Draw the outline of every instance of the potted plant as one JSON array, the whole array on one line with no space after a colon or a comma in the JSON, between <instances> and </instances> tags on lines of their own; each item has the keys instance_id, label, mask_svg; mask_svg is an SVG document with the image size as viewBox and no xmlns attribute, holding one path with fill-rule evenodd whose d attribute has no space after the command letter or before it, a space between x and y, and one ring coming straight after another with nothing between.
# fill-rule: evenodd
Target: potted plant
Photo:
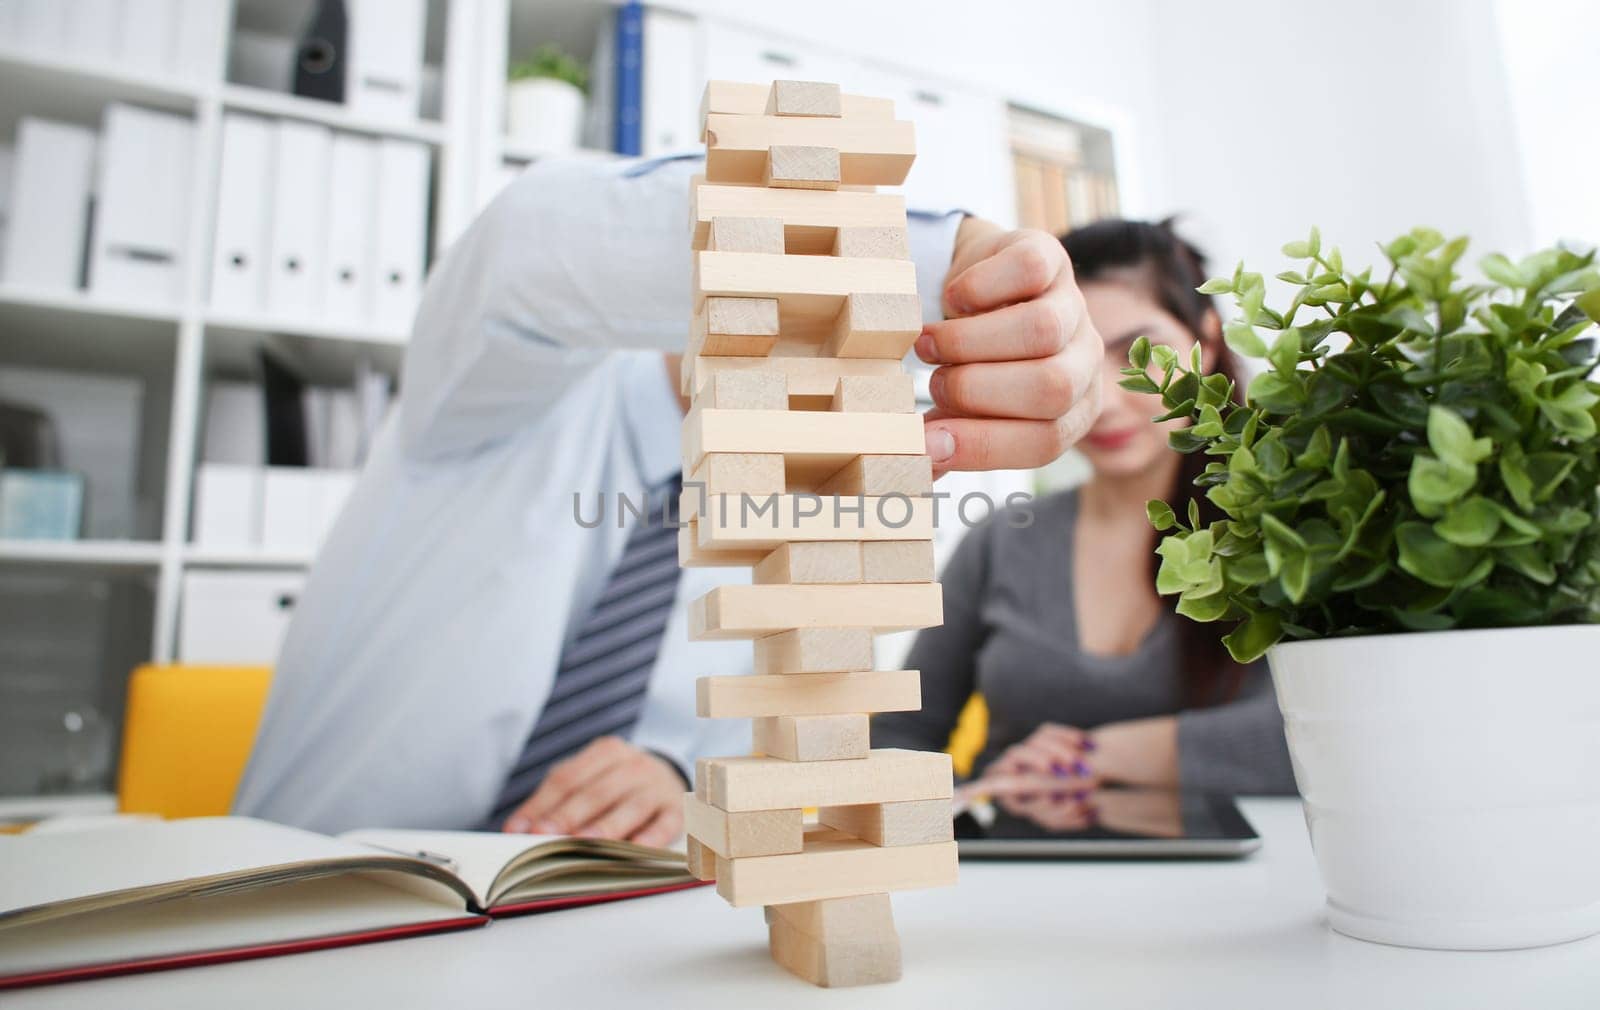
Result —
<instances>
[{"instance_id":1,"label":"potted plant","mask_svg":"<svg viewBox=\"0 0 1600 1010\"><path fill-rule=\"evenodd\" d=\"M1241 269L1200 289L1235 296L1240 316L1224 329L1230 348L1267 363L1237 404L1225 377L1201 374L1198 354L1185 366L1169 348L1135 342L1123 386L1160 395L1170 417L1193 421L1170 436L1175 449L1212 456L1198 482L1225 518L1208 523L1153 500L1147 510L1161 538L1158 591L1180 596L1179 611L1196 620L1236 622L1225 642L1240 662L1268 656L1334 929L1364 939L1423 947L1486 949L1552 944L1600 931L1600 472L1600 388L1592 320L1600 317L1600 279L1589 256L1552 248L1515 263L1495 254L1480 261L1486 283L1467 283L1456 272L1467 242L1420 228L1383 246L1384 273L1348 271L1337 248L1324 249L1317 231L1283 251L1305 265L1278 275L1295 293L1282 313L1267 306L1264 280Z\"/></svg>"},{"instance_id":2,"label":"potted plant","mask_svg":"<svg viewBox=\"0 0 1600 1010\"><path fill-rule=\"evenodd\" d=\"M510 70L506 94L507 132L513 139L537 149L554 152L571 151L579 146L588 76L584 65L552 43L539 46L532 57L515 64Z\"/></svg>"}]
</instances>

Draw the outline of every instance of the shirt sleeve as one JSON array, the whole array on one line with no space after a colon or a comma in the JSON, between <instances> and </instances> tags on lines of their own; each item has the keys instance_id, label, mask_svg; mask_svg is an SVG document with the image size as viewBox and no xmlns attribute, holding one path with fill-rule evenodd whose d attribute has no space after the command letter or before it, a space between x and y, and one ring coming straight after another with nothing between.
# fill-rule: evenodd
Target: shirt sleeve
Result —
<instances>
[{"instance_id":1,"label":"shirt sleeve","mask_svg":"<svg viewBox=\"0 0 1600 1010\"><path fill-rule=\"evenodd\" d=\"M406 390L401 409L403 445L410 458L433 458L474 451L507 435L537 417L610 351L625 349L684 350L689 329L691 266L687 219L690 177L704 166L699 158L670 158L642 162L548 161L534 164L501 193L457 241L430 278L413 329L405 367ZM908 234L927 320L939 318L940 297L961 215L917 212L908 215Z\"/></svg>"},{"instance_id":2,"label":"shirt sleeve","mask_svg":"<svg viewBox=\"0 0 1600 1010\"><path fill-rule=\"evenodd\" d=\"M1296 787L1280 714L1267 670L1259 662L1247 668L1239 696L1227 704L1181 712L1178 717L1179 784L1184 790L1217 791L1238 794L1294 794Z\"/></svg>"},{"instance_id":3,"label":"shirt sleeve","mask_svg":"<svg viewBox=\"0 0 1600 1010\"><path fill-rule=\"evenodd\" d=\"M963 708L976 688L976 662L988 633L980 610L988 592L991 521L971 531L960 543L940 576L944 600L944 625L923 630L917 637L906 661L909 668L921 671L922 703L921 711L878 714L872 720L873 745L932 751L944 750Z\"/></svg>"}]
</instances>

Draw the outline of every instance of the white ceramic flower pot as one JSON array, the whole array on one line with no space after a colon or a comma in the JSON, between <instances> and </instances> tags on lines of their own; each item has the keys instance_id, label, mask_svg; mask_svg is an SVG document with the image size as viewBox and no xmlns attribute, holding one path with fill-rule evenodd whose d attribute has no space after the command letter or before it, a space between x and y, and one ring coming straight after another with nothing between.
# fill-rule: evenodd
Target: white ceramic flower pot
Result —
<instances>
[{"instance_id":1,"label":"white ceramic flower pot","mask_svg":"<svg viewBox=\"0 0 1600 1010\"><path fill-rule=\"evenodd\" d=\"M1503 949L1554 944L1600 932L1600 625L1388 635L1287 643L1272 648L1269 659L1333 929L1361 939L1408 946L1459 949Z\"/></svg>"},{"instance_id":2,"label":"white ceramic flower pot","mask_svg":"<svg viewBox=\"0 0 1600 1010\"><path fill-rule=\"evenodd\" d=\"M584 92L570 83L552 78L528 78L508 83L506 91L507 133L520 143L546 151L559 152L574 150L579 146L584 113Z\"/></svg>"}]
</instances>

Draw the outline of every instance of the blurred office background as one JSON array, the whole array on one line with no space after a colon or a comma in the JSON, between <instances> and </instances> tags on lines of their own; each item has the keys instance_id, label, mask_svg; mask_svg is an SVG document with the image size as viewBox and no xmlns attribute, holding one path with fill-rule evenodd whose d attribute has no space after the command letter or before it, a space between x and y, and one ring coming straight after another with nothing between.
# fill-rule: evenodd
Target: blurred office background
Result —
<instances>
[{"instance_id":1,"label":"blurred office background","mask_svg":"<svg viewBox=\"0 0 1600 1010\"><path fill-rule=\"evenodd\" d=\"M1258 0L1063 0L965 5L818 0L798 5L692 0L662 6L567 0L0 0L0 814L107 806L129 669L144 660L270 665L302 581L402 380L399 365L426 268L526 164L550 157L608 158L693 151L704 79L818 79L893 99L918 128L919 159L906 190L913 205L965 208L1003 222L1061 231L1108 215L1180 215L1223 270L1240 258L1276 270L1277 246L1316 223L1352 257L1413 224L1430 224L1511 254L1560 239L1590 243L1600 231L1600 138L1572 110L1600 13L1582 0L1351 0L1334 8ZM1042 473L969 476L955 491L1047 488L1072 479L1071 461Z\"/></svg>"}]
</instances>

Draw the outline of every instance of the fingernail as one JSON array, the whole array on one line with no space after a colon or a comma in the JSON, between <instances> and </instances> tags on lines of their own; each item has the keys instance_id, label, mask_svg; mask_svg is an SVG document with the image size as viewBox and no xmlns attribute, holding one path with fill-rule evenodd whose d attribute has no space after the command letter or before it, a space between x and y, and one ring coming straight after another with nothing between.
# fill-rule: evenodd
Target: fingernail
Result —
<instances>
[{"instance_id":1,"label":"fingernail","mask_svg":"<svg viewBox=\"0 0 1600 1010\"><path fill-rule=\"evenodd\" d=\"M932 336L928 331L924 330L915 341L915 349L919 358L926 363L937 364L938 360L936 344Z\"/></svg>"},{"instance_id":2,"label":"fingernail","mask_svg":"<svg viewBox=\"0 0 1600 1010\"><path fill-rule=\"evenodd\" d=\"M1091 738L1085 737L1080 744L1080 749L1085 753L1093 753L1097 748L1096 742Z\"/></svg>"},{"instance_id":3,"label":"fingernail","mask_svg":"<svg viewBox=\"0 0 1600 1010\"><path fill-rule=\"evenodd\" d=\"M524 818L514 816L506 821L504 825L504 831L511 833L527 833L529 826L528 821Z\"/></svg>"},{"instance_id":4,"label":"fingernail","mask_svg":"<svg viewBox=\"0 0 1600 1010\"><path fill-rule=\"evenodd\" d=\"M1088 765L1083 760L1075 760L1071 767L1071 771L1074 776L1081 777L1086 777L1090 775L1090 770Z\"/></svg>"},{"instance_id":5,"label":"fingernail","mask_svg":"<svg viewBox=\"0 0 1600 1010\"><path fill-rule=\"evenodd\" d=\"M548 821L540 821L531 826L533 833L542 834L558 834L562 833L558 825Z\"/></svg>"},{"instance_id":6,"label":"fingernail","mask_svg":"<svg viewBox=\"0 0 1600 1010\"><path fill-rule=\"evenodd\" d=\"M1091 792L1087 790L1079 790L1072 793L1072 798L1076 801L1082 803L1087 801L1091 794Z\"/></svg>"},{"instance_id":7,"label":"fingernail","mask_svg":"<svg viewBox=\"0 0 1600 1010\"><path fill-rule=\"evenodd\" d=\"M1067 798L1068 794L1064 792L1058 791L1050 793L1050 798L1052 802L1061 802Z\"/></svg>"},{"instance_id":8,"label":"fingernail","mask_svg":"<svg viewBox=\"0 0 1600 1010\"><path fill-rule=\"evenodd\" d=\"M1016 798L1019 802L1030 803L1036 799L1036 794L1028 793L1021 794L1018 794Z\"/></svg>"},{"instance_id":9,"label":"fingernail","mask_svg":"<svg viewBox=\"0 0 1600 1010\"><path fill-rule=\"evenodd\" d=\"M1030 772L1033 770L1033 766L1029 763L1018 763L1016 767L1017 770L1023 772Z\"/></svg>"},{"instance_id":10,"label":"fingernail","mask_svg":"<svg viewBox=\"0 0 1600 1010\"><path fill-rule=\"evenodd\" d=\"M946 428L931 428L926 430L926 449L928 455L935 464L949 460L955 453L955 440L953 436Z\"/></svg>"},{"instance_id":11,"label":"fingernail","mask_svg":"<svg viewBox=\"0 0 1600 1010\"><path fill-rule=\"evenodd\" d=\"M942 402L946 378L944 369L937 369L931 374L929 379L930 397L936 404Z\"/></svg>"},{"instance_id":12,"label":"fingernail","mask_svg":"<svg viewBox=\"0 0 1600 1010\"><path fill-rule=\"evenodd\" d=\"M1056 777L1060 778L1067 777L1071 774L1069 769L1065 766L1058 763L1053 762L1050 767L1051 773Z\"/></svg>"}]
</instances>

